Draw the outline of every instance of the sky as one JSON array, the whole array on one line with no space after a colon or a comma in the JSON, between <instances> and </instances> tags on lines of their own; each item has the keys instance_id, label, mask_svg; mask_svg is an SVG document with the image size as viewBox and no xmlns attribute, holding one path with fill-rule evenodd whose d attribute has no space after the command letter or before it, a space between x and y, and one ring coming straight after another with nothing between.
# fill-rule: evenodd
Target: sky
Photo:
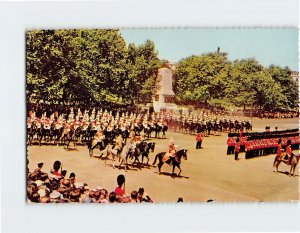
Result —
<instances>
[{"instance_id":1,"label":"sky","mask_svg":"<svg viewBox=\"0 0 300 233\"><path fill-rule=\"evenodd\" d=\"M228 58L232 61L238 59L254 58L266 67L272 64L283 67L287 66L294 71L299 71L298 62L298 28L285 28L276 29L272 28L256 29L237 29L229 28L227 29L122 29L121 34L127 43L134 43L138 45L144 42L148 39L152 40L155 44L160 59L166 59L172 62L177 62L181 59L193 55L202 55L200 54L216 51L220 46L220 52L228 52Z\"/></svg>"}]
</instances>

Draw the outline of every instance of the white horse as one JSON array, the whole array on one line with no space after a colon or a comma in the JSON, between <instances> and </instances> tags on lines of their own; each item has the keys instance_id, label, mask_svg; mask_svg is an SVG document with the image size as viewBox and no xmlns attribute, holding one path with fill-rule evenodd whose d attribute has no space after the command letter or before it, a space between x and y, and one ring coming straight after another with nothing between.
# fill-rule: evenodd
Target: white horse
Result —
<instances>
[{"instance_id":1,"label":"white horse","mask_svg":"<svg viewBox=\"0 0 300 233\"><path fill-rule=\"evenodd\" d=\"M118 166L120 168L123 163L125 164L125 171L127 171L127 160L129 152L133 149L134 149L134 144L133 144L130 142L128 142L123 148L120 154L119 158L120 162ZM115 169L114 163L114 159L113 162L113 166Z\"/></svg>"},{"instance_id":2,"label":"white horse","mask_svg":"<svg viewBox=\"0 0 300 233\"><path fill-rule=\"evenodd\" d=\"M119 151L117 149L113 148L113 145L111 144L109 144L106 148L103 153L103 155L105 158L105 163L106 165L106 161L111 154L112 156L113 164L113 168L115 168L114 164L115 158L115 157L119 157Z\"/></svg>"}]
</instances>

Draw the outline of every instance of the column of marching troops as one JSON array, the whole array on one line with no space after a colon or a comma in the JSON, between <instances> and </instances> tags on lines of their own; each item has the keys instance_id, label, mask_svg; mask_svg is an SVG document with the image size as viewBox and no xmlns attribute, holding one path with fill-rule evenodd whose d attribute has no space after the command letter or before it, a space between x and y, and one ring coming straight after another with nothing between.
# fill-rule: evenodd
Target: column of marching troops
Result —
<instances>
[{"instance_id":1,"label":"column of marching troops","mask_svg":"<svg viewBox=\"0 0 300 233\"><path fill-rule=\"evenodd\" d=\"M149 114L143 116L140 114L138 115L132 112L117 112L113 114L112 111L109 112L106 110L99 109L97 112L94 107L91 114L86 109L83 113L79 108L75 114L73 107L68 115L64 113L60 114L56 111L49 116L48 117L46 112L39 117L37 117L34 111L29 111L27 119L27 131L29 132L32 127L36 127L38 129L50 130L51 128L55 130L61 130L66 132L80 128L84 132L88 130L95 133L104 131L109 132L120 130L122 132L128 131L128 133L140 124L142 123L145 128L149 127L157 121L152 121ZM162 124L162 120L160 118L158 124Z\"/></svg>"},{"instance_id":2,"label":"column of marching troops","mask_svg":"<svg viewBox=\"0 0 300 233\"><path fill-rule=\"evenodd\" d=\"M34 111L29 111L27 122L27 130L29 131L33 126L38 129L50 130L51 128L58 131L63 129L65 131L75 130L79 128L83 131L90 130L95 132L106 131L110 132L115 130L128 131L141 128L146 129L152 128L156 125L160 126L167 125L170 130L183 132L184 133L194 133L204 132L205 136L210 133L210 129L216 124L219 133L227 127L238 125L243 128L247 125L251 125L251 120L240 118L234 118L227 116L221 116L218 114L212 114L204 110L199 113L192 112L190 113L177 113L167 112L149 113L150 111L143 113L137 113L125 111L120 111L114 112L100 109L96 110L94 107L92 111L85 110L83 113L79 108L75 113L72 107L69 114L62 113L60 114L56 111L51 114L45 112L42 116L37 117ZM185 127L189 127L189 131L179 130Z\"/></svg>"},{"instance_id":3,"label":"column of marching troops","mask_svg":"<svg viewBox=\"0 0 300 233\"><path fill-rule=\"evenodd\" d=\"M266 132L254 133L245 133L241 132L238 134L228 134L227 145L227 155L234 154L235 148L239 147L239 152L245 152L245 159L248 159L260 156L268 155L272 154L276 154L278 142L279 138L281 141L281 145L283 149L287 146L288 141L292 142L291 143L291 149L295 150L299 149L300 140L299 133L299 129L290 129L292 130L272 131L267 130Z\"/></svg>"}]
</instances>

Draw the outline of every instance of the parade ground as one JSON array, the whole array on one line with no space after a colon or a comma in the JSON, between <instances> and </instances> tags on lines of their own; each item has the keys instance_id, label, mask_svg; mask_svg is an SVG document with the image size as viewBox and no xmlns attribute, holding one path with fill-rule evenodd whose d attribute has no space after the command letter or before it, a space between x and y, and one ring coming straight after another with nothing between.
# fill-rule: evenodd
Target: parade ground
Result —
<instances>
[{"instance_id":1,"label":"parade ground","mask_svg":"<svg viewBox=\"0 0 300 233\"><path fill-rule=\"evenodd\" d=\"M239 154L240 160L235 161L232 155L226 155L227 146L226 144L227 134L223 133L219 136L204 137L202 149L195 150L195 135L175 133L167 131L167 139L149 139L157 143L154 152L150 153L149 165L153 162L155 155L161 152L167 151L169 140L171 136L179 149L188 149L188 159L181 162L182 173L180 177L171 177L172 167L164 163L162 169L162 174L158 174L157 166L145 166L140 169L136 166L129 166L129 170L120 169L112 167L112 161L108 160L105 165L104 160L89 157L87 146L78 146L67 151L61 146L42 146L34 145L28 147L29 171L34 170L39 162L44 162L43 171L49 172L52 167L54 161L59 160L63 163L63 169L68 171L67 177L71 172L75 172L77 181L88 184L91 190L99 186L112 192L117 185L116 178L119 174L124 174L126 178L126 194L143 187L148 195L156 202L176 202L179 197L183 198L184 202L205 202L210 199L220 202L227 202L232 201L236 202L261 201L265 202L299 200L299 166L296 167L296 177L288 177L289 168L285 163L280 164L278 173L273 172L273 166L274 155L264 156L246 160L243 153ZM266 126L270 126L273 131L276 125L279 130L298 128L299 118L287 119L263 119L253 118L253 132L264 131ZM100 154L99 150L95 150L94 154ZM299 150L294 152L298 154ZM175 169L176 174L179 171Z\"/></svg>"}]
</instances>

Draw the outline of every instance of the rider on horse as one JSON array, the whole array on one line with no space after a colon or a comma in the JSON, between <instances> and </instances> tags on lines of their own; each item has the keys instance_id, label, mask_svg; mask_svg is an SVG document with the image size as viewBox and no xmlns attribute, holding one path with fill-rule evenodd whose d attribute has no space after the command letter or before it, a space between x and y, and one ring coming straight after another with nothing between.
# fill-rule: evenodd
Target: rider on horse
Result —
<instances>
[{"instance_id":1,"label":"rider on horse","mask_svg":"<svg viewBox=\"0 0 300 233\"><path fill-rule=\"evenodd\" d=\"M292 153L291 144L291 140L289 140L288 139L286 148L285 150L287 158L288 159L286 159L288 163L286 164L290 165L294 154Z\"/></svg>"},{"instance_id":2,"label":"rider on horse","mask_svg":"<svg viewBox=\"0 0 300 233\"><path fill-rule=\"evenodd\" d=\"M123 145L123 139L121 134L117 136L115 140L115 148L119 153L122 149Z\"/></svg>"},{"instance_id":3,"label":"rider on horse","mask_svg":"<svg viewBox=\"0 0 300 233\"><path fill-rule=\"evenodd\" d=\"M168 146L168 152L167 154L170 159L171 163L170 164L174 161L175 157L176 150L173 138L172 139L171 137L170 142Z\"/></svg>"}]
</instances>

